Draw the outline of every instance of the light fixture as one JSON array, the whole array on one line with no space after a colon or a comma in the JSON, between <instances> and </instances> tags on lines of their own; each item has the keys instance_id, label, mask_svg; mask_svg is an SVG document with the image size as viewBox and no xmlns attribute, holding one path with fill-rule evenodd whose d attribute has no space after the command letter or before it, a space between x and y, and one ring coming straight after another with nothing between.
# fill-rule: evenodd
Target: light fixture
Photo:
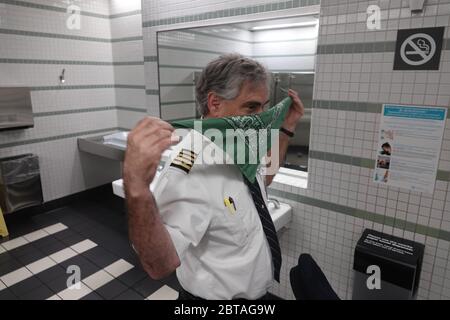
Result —
<instances>
[{"instance_id":1,"label":"light fixture","mask_svg":"<svg viewBox=\"0 0 450 320\"><path fill-rule=\"evenodd\" d=\"M282 24L272 25L260 26L252 27L251 30L254 31L266 30L273 29L292 28L295 27L303 27L316 26L318 22L317 19L316 21L312 21L296 23Z\"/></svg>"},{"instance_id":2,"label":"light fixture","mask_svg":"<svg viewBox=\"0 0 450 320\"><path fill-rule=\"evenodd\" d=\"M60 83L63 84L65 83L65 69L63 69L61 74L59 78L60 79Z\"/></svg>"}]
</instances>

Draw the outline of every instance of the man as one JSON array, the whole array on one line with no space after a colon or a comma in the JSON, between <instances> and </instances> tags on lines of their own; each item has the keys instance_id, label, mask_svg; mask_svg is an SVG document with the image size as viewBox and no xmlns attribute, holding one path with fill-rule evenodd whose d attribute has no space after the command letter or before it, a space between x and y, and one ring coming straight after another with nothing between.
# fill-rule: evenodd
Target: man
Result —
<instances>
[{"instance_id":1,"label":"man","mask_svg":"<svg viewBox=\"0 0 450 320\"><path fill-rule=\"evenodd\" d=\"M144 268L152 278L160 279L175 271L184 291L180 293L182 298L223 299L259 299L265 297L274 277L278 280L281 261L281 255L273 224L267 210L265 188L272 180L274 176L267 176L265 180L258 174L256 184L250 184L235 165L224 165L204 164L201 160L201 149L212 143L193 130L175 148L155 187L155 197L148 189L153 179L163 151L177 140L172 137L173 128L167 123L155 118L146 118L130 133L124 167L124 184L129 213L129 224L130 238ZM199 110L203 118L212 118L255 114L261 113L269 101L268 72L259 62L235 54L221 56L207 65L196 87L196 95L199 105ZM280 159L284 159L289 139L304 111L303 105L296 92L289 90L293 102L285 119L280 137Z\"/></svg>"}]
</instances>

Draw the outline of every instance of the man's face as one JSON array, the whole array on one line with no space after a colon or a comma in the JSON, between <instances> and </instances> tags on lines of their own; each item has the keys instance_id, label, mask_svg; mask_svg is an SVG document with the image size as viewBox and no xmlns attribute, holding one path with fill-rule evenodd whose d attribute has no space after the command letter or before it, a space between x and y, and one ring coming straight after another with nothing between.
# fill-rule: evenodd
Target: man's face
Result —
<instances>
[{"instance_id":1,"label":"man's face","mask_svg":"<svg viewBox=\"0 0 450 320\"><path fill-rule=\"evenodd\" d=\"M261 113L269 102L269 94L267 86L264 83L260 84L252 84L249 82L245 82L242 86L240 93L234 100L226 100L216 96L217 100L213 97L209 97L209 112L207 117L213 118L235 116L241 116Z\"/></svg>"}]
</instances>

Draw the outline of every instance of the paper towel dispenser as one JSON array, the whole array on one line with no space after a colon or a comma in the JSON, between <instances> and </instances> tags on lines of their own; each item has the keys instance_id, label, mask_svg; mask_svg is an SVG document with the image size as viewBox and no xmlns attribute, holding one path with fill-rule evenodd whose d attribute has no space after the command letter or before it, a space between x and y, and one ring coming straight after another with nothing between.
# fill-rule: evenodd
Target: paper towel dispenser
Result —
<instances>
[{"instance_id":1,"label":"paper towel dispenser","mask_svg":"<svg viewBox=\"0 0 450 320\"><path fill-rule=\"evenodd\" d=\"M30 89L23 87L4 87L0 89L0 130L5 130L29 128L34 126L32 106Z\"/></svg>"}]
</instances>

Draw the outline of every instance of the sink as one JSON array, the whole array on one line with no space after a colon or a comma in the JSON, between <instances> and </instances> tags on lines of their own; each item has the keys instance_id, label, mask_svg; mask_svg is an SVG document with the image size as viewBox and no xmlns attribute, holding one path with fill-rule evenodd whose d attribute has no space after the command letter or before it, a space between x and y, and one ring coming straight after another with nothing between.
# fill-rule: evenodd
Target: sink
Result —
<instances>
[{"instance_id":1,"label":"sink","mask_svg":"<svg viewBox=\"0 0 450 320\"><path fill-rule=\"evenodd\" d=\"M103 139L103 143L115 146L126 149L128 134L130 132L118 132L116 133L104 136Z\"/></svg>"},{"instance_id":2,"label":"sink","mask_svg":"<svg viewBox=\"0 0 450 320\"><path fill-rule=\"evenodd\" d=\"M269 204L268 209L275 226L276 231L278 231L282 228L286 226L291 222L292 218L292 208L290 205L280 202L275 206L271 205L272 201L273 200L269 200ZM125 198L123 184L123 179L112 182L113 189L113 193L121 198ZM154 180L150 186L150 190L154 191L154 186L161 172L157 172Z\"/></svg>"}]
</instances>

